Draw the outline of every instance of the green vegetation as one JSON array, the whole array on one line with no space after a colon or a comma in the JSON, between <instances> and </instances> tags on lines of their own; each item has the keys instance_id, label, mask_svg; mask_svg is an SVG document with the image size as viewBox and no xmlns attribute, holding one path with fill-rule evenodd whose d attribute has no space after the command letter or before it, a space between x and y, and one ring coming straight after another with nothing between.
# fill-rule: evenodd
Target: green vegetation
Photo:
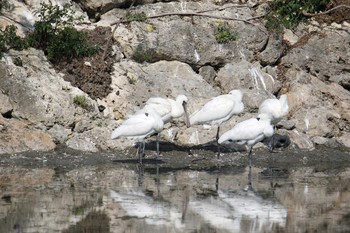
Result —
<instances>
[{"instance_id":1,"label":"green vegetation","mask_svg":"<svg viewBox=\"0 0 350 233\"><path fill-rule=\"evenodd\" d=\"M73 102L74 104L83 108L87 110L90 110L92 107L89 103L88 99L84 96L78 95L73 98Z\"/></svg>"},{"instance_id":2,"label":"green vegetation","mask_svg":"<svg viewBox=\"0 0 350 233\"><path fill-rule=\"evenodd\" d=\"M233 31L232 30L230 26L229 26L227 22L219 22L215 31L215 33L216 41L221 44L223 44L228 43L228 42L237 40L237 33Z\"/></svg>"},{"instance_id":3,"label":"green vegetation","mask_svg":"<svg viewBox=\"0 0 350 233\"><path fill-rule=\"evenodd\" d=\"M21 58L19 57L15 57L13 61L13 63L17 66L21 66L22 67L23 66L23 62Z\"/></svg>"},{"instance_id":4,"label":"green vegetation","mask_svg":"<svg viewBox=\"0 0 350 233\"><path fill-rule=\"evenodd\" d=\"M281 32L283 29L283 27L292 29L296 27L300 22L306 19L303 12L314 13L325 9L329 0L276 0L269 3L271 11L266 15L266 26L270 31L274 31Z\"/></svg>"},{"instance_id":5,"label":"green vegetation","mask_svg":"<svg viewBox=\"0 0 350 233\"><path fill-rule=\"evenodd\" d=\"M139 13L128 13L126 17L126 18L128 21L132 21L145 22L147 19L147 17L145 13L143 12Z\"/></svg>"},{"instance_id":6,"label":"green vegetation","mask_svg":"<svg viewBox=\"0 0 350 233\"><path fill-rule=\"evenodd\" d=\"M79 58L92 55L97 52L98 48L87 44L87 33L76 30L73 26L73 22L82 19L73 17L74 11L71 6L67 4L63 7L48 5L50 4L41 3L41 8L36 12L35 12L39 19L34 25L34 31L28 34L27 38L21 38L16 35L17 28L11 25L0 31L0 54L10 49L21 50L30 46L35 48L42 49L45 53L50 61L70 60L74 58Z\"/></svg>"},{"instance_id":7,"label":"green vegetation","mask_svg":"<svg viewBox=\"0 0 350 233\"><path fill-rule=\"evenodd\" d=\"M7 51L10 49L21 50L28 47L28 44L26 40L16 35L16 33L17 27L16 27L13 25L9 25L3 30L0 29L0 55L1 57L2 53Z\"/></svg>"},{"instance_id":8,"label":"green vegetation","mask_svg":"<svg viewBox=\"0 0 350 233\"><path fill-rule=\"evenodd\" d=\"M1 13L3 9L10 9L11 7L8 1L6 0L0 0L0 13Z\"/></svg>"},{"instance_id":9,"label":"green vegetation","mask_svg":"<svg viewBox=\"0 0 350 233\"><path fill-rule=\"evenodd\" d=\"M41 3L41 9L36 13L40 19L34 25L34 31L28 35L29 44L33 47L43 50L47 55L49 60L54 61L58 61L64 59L80 58L81 57L89 56L97 52L97 48L87 44L87 33L76 30L73 26L74 21L82 19L73 17L74 11L71 6L67 4L62 8L43 3Z\"/></svg>"},{"instance_id":10,"label":"green vegetation","mask_svg":"<svg viewBox=\"0 0 350 233\"><path fill-rule=\"evenodd\" d=\"M143 44L139 44L134 51L132 56L134 60L140 63L145 62L153 62L155 59L156 55L154 50L152 49L144 48L147 47Z\"/></svg>"}]
</instances>

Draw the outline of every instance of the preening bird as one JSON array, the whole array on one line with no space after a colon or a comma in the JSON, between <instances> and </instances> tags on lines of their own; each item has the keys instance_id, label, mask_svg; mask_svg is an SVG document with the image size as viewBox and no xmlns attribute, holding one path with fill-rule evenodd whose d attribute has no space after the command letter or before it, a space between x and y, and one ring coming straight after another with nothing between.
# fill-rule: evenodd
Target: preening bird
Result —
<instances>
[{"instance_id":1,"label":"preening bird","mask_svg":"<svg viewBox=\"0 0 350 233\"><path fill-rule=\"evenodd\" d=\"M269 116L271 120L271 124L275 126L273 127L276 128L276 124L281 121L283 117L287 115L289 110L288 101L287 95L283 94L285 95L281 95L279 99L274 98L272 99L267 99L263 101L259 108L258 113L259 114L264 114L262 113L269 115ZM270 150L272 151L274 147L275 143L274 140L274 136L272 136L271 140L273 141L270 143L271 147Z\"/></svg>"},{"instance_id":2,"label":"preening bird","mask_svg":"<svg viewBox=\"0 0 350 233\"><path fill-rule=\"evenodd\" d=\"M199 124L206 124L217 125L216 141L218 142L220 130L220 125L224 122L230 119L234 114L238 114L243 112L244 106L243 101L242 103L243 93L239 90L232 90L227 94L221 95L213 98L208 102L200 109L192 114L190 117L190 125ZM219 142L218 145L218 158L220 155L220 147Z\"/></svg>"},{"instance_id":3,"label":"preening bird","mask_svg":"<svg viewBox=\"0 0 350 233\"><path fill-rule=\"evenodd\" d=\"M252 160L252 149L255 144L261 141L265 138L273 137L274 129L271 124L271 117L267 114L260 114L255 118L251 118L247 120L241 122L237 124L230 130L226 132L219 138L218 143L221 144L230 142L234 142L240 145L247 145L249 148L249 152L248 157L249 161L249 165L251 168Z\"/></svg>"},{"instance_id":4,"label":"preening bird","mask_svg":"<svg viewBox=\"0 0 350 233\"><path fill-rule=\"evenodd\" d=\"M162 118L157 112L152 109L148 109L145 113L139 113L131 116L126 120L117 128L112 131L111 139L116 139L122 137L134 140L139 143L138 150L139 157L140 159L140 163L142 163L142 158L144 154L144 150L145 146L144 140L146 137L155 133L159 133L163 128L164 124ZM140 154L141 148L142 143L142 151Z\"/></svg>"},{"instance_id":5,"label":"preening bird","mask_svg":"<svg viewBox=\"0 0 350 233\"><path fill-rule=\"evenodd\" d=\"M181 117L181 116L185 115L185 122L187 127L189 127L189 123L187 110L187 106L188 98L184 95L180 95L174 100L169 98L153 97L149 99L146 103L145 107L138 112L144 112L148 110L148 109L152 109L156 111L161 117L164 123L165 124L171 121L172 119Z\"/></svg>"},{"instance_id":6,"label":"preening bird","mask_svg":"<svg viewBox=\"0 0 350 233\"><path fill-rule=\"evenodd\" d=\"M176 100L171 99L169 98L153 97L148 100L143 108L136 113L142 113L146 112L150 109L158 113L163 121L164 125L169 122L174 118L178 118L184 115L185 117L185 123L188 128L190 125L187 110L187 106L188 98L184 95L178 95L176 99ZM159 133L161 132L158 132L157 137L157 157L159 154Z\"/></svg>"},{"instance_id":7,"label":"preening bird","mask_svg":"<svg viewBox=\"0 0 350 233\"><path fill-rule=\"evenodd\" d=\"M259 107L258 114L263 114L261 113L268 114L269 116L272 124L275 125L285 116L287 115L289 110L288 101L287 95L283 94L285 95L281 95L279 99L273 98L275 99L267 99L264 101L262 103Z\"/></svg>"}]
</instances>

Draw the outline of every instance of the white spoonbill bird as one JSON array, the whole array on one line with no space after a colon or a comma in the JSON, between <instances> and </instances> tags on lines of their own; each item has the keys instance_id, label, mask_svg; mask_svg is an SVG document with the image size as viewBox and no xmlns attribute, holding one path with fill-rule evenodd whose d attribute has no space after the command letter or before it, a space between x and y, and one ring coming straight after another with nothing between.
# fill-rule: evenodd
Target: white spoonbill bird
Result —
<instances>
[{"instance_id":1,"label":"white spoonbill bird","mask_svg":"<svg viewBox=\"0 0 350 233\"><path fill-rule=\"evenodd\" d=\"M164 123L164 125L169 122L174 118L178 118L184 115L185 117L185 123L188 128L190 125L187 110L187 106L188 98L184 95L178 95L176 99L176 100L171 99L169 98L153 97L149 99L143 109L140 110L136 113L142 113L146 112L150 109L151 109L158 113L162 119ZM159 132L157 135L157 157L159 154Z\"/></svg>"},{"instance_id":2,"label":"white spoonbill bird","mask_svg":"<svg viewBox=\"0 0 350 233\"><path fill-rule=\"evenodd\" d=\"M178 95L176 99L176 100L171 99L169 98L153 97L149 99L146 103L145 107L138 112L144 112L148 110L148 109L152 109L156 111L161 117L164 123L165 124L169 122L174 118L178 118L184 115L185 115L185 123L187 127L190 127L189 123L187 110L187 106L188 98L184 95Z\"/></svg>"},{"instance_id":3,"label":"white spoonbill bird","mask_svg":"<svg viewBox=\"0 0 350 233\"><path fill-rule=\"evenodd\" d=\"M279 99L274 98L272 99L267 99L263 101L259 108L258 113L259 114L263 114L261 113L268 114L269 116L272 124L275 125L285 116L287 115L289 110L288 101L287 95L283 94L285 95L281 95Z\"/></svg>"},{"instance_id":4,"label":"white spoonbill bird","mask_svg":"<svg viewBox=\"0 0 350 233\"><path fill-rule=\"evenodd\" d=\"M138 152L140 160L140 163L142 163L142 158L144 154L145 143L144 140L146 137L155 133L159 133L163 128L164 124L162 119L160 115L152 109L148 109L145 113L139 113L131 116L126 120L117 128L112 131L111 139L116 139L122 137L130 139L139 142ZM140 153L141 147L140 149L142 143L142 153Z\"/></svg>"},{"instance_id":5,"label":"white spoonbill bird","mask_svg":"<svg viewBox=\"0 0 350 233\"><path fill-rule=\"evenodd\" d=\"M280 121L287 115L289 110L288 101L287 95L283 94L285 95L281 95L279 99L273 98L264 100L260 106L258 111L258 115L263 113L269 115L272 124L276 129L276 124ZM275 143L274 140L274 136L272 136L272 141L270 144L270 150L273 151Z\"/></svg>"},{"instance_id":6,"label":"white spoonbill bird","mask_svg":"<svg viewBox=\"0 0 350 233\"><path fill-rule=\"evenodd\" d=\"M213 98L208 102L199 110L193 113L190 117L190 125L197 124L205 124L218 125L216 136L216 140L218 144L218 158L220 155L220 146L218 142L219 137L220 125L224 122L228 120L235 114L241 113L244 109L244 105L242 101L243 95L242 91L238 90L232 90L227 94L221 95Z\"/></svg>"},{"instance_id":7,"label":"white spoonbill bird","mask_svg":"<svg viewBox=\"0 0 350 233\"><path fill-rule=\"evenodd\" d=\"M219 138L218 143L222 144L226 142L234 142L241 145L246 145L250 147L248 157L249 161L249 165L251 168L252 160L252 149L255 144L261 141L265 138L273 137L274 129L271 124L271 117L267 114L260 114L255 118L251 118L247 120L241 122L237 124L230 130L226 132Z\"/></svg>"}]
</instances>

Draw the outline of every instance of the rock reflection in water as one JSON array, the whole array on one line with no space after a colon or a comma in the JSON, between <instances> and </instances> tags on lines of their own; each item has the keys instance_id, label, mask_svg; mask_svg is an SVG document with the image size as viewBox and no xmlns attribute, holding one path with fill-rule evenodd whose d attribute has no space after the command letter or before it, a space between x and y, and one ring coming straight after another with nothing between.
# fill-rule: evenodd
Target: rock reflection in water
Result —
<instances>
[{"instance_id":1,"label":"rock reflection in water","mask_svg":"<svg viewBox=\"0 0 350 233\"><path fill-rule=\"evenodd\" d=\"M166 164L150 164L139 167L135 164L110 164L106 165L84 167L66 171L47 168L26 168L0 167L0 232L72 232L175 232L215 232L219 233L234 232L346 232L350 225L350 185L349 181L350 169L318 171L312 167L296 168L285 168L276 173L263 169L253 167L250 174L249 168L235 167L206 171L165 169ZM250 176L252 188L244 191L249 181Z\"/></svg>"}]
</instances>

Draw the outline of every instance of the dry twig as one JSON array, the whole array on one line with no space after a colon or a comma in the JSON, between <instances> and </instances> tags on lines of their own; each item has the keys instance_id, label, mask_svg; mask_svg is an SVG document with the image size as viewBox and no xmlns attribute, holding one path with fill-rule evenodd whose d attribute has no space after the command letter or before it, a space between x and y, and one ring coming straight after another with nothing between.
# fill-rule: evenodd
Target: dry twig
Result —
<instances>
[{"instance_id":1,"label":"dry twig","mask_svg":"<svg viewBox=\"0 0 350 233\"><path fill-rule=\"evenodd\" d=\"M305 11L302 12L304 16L308 17L312 17L315 16L328 14L333 11L337 9L345 7L346 8L350 9L350 6L342 4L343 5L339 5L324 12L316 13L309 13Z\"/></svg>"}]
</instances>

